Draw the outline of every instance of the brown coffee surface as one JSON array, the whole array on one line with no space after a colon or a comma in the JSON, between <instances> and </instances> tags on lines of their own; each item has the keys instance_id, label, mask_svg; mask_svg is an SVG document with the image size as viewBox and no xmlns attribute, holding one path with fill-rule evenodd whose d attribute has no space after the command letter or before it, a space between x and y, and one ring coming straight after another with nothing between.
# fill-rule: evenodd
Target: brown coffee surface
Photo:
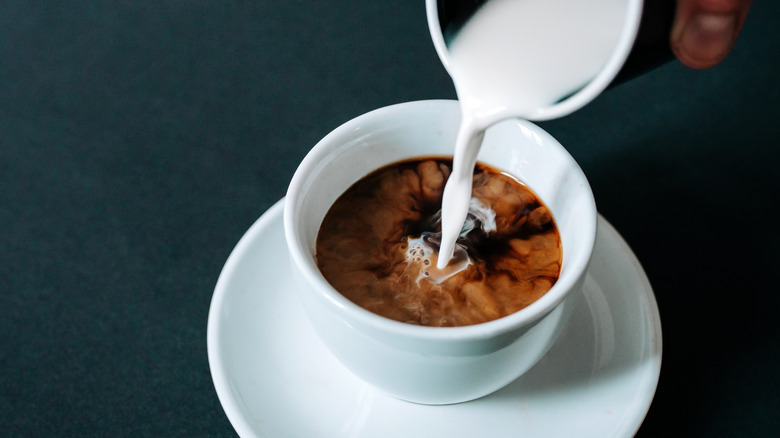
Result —
<instances>
[{"instance_id":1,"label":"brown coffee surface","mask_svg":"<svg viewBox=\"0 0 780 438\"><path fill-rule=\"evenodd\" d=\"M547 292L558 279L562 257L560 236L550 211L529 188L514 178L482 163L476 164L471 195L495 213L495 229L487 232L483 229L490 221L478 214L469 216L476 227L467 233L462 233L458 242L463 251L451 261L448 269L459 263L466 268L453 275L436 270L436 252L438 248L442 192L451 168L451 159L431 157L396 163L378 170L358 181L335 202L321 224L316 245L316 257L319 268L330 284L348 299L370 311L401 322L431 326L465 326L490 321L513 313L531 304ZM422 256L422 250L411 251L410 242L419 242L421 234L433 255ZM466 267L465 253L471 261Z\"/></svg>"}]
</instances>

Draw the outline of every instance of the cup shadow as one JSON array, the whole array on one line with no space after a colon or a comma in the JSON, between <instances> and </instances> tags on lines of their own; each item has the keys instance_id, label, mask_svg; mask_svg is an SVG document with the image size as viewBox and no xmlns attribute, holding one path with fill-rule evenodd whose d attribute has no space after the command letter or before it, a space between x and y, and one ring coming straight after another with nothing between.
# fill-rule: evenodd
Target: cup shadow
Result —
<instances>
[{"instance_id":1,"label":"cup shadow","mask_svg":"<svg viewBox=\"0 0 780 438\"><path fill-rule=\"evenodd\" d=\"M566 327L548 353L529 371L506 387L484 398L483 402L505 403L522 400L566 396L622 386L621 391L635 391L635 395L654 390L660 358L660 333L655 325L653 309L655 305L647 294L650 285L642 282L644 275L636 265L623 265L623 261L614 259L630 249L621 241L619 248L613 243L606 245L600 238L594 253L594 259L578 303ZM615 275L609 269L636 270L627 276ZM611 226L600 221L600 229Z\"/></svg>"}]
</instances>

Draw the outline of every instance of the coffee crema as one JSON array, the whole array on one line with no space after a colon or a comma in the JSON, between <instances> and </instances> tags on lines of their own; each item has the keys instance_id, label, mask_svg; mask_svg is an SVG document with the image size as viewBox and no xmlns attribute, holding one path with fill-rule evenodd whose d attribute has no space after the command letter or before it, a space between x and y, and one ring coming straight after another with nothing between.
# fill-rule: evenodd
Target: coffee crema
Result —
<instances>
[{"instance_id":1,"label":"coffee crema","mask_svg":"<svg viewBox=\"0 0 780 438\"><path fill-rule=\"evenodd\" d=\"M371 173L353 185L337 199L324 218L316 241L316 258L319 269L330 284L349 300L372 312L397 321L428 326L465 326L491 321L516 312L536 301L553 286L560 274L562 253L560 237L551 212L530 189L514 177L481 163L475 166L469 215L458 239L455 254L444 270L436 267L441 236L441 207L443 190L451 171L452 160L444 157L425 157L391 164Z\"/></svg>"}]
</instances>

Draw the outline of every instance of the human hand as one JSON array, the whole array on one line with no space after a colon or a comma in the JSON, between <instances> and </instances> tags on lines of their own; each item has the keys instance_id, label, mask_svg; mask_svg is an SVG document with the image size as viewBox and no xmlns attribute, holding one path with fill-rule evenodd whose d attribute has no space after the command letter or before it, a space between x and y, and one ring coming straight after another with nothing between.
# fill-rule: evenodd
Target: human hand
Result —
<instances>
[{"instance_id":1,"label":"human hand","mask_svg":"<svg viewBox=\"0 0 780 438\"><path fill-rule=\"evenodd\" d=\"M701 69L714 66L724 59L730 51L743 25L751 4L753 0L678 0L674 22L670 38L671 47L677 58L684 64L692 68Z\"/></svg>"}]
</instances>

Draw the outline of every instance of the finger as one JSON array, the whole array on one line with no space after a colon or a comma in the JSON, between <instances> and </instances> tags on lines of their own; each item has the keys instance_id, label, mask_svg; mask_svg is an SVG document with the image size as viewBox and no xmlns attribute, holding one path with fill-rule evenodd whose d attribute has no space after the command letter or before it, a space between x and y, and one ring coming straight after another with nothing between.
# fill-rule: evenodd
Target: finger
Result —
<instances>
[{"instance_id":1,"label":"finger","mask_svg":"<svg viewBox=\"0 0 780 438\"><path fill-rule=\"evenodd\" d=\"M751 4L752 0L678 0L675 18L670 38L671 47L678 59L687 66L698 69L712 67L724 59L730 51L743 25Z\"/></svg>"}]
</instances>

